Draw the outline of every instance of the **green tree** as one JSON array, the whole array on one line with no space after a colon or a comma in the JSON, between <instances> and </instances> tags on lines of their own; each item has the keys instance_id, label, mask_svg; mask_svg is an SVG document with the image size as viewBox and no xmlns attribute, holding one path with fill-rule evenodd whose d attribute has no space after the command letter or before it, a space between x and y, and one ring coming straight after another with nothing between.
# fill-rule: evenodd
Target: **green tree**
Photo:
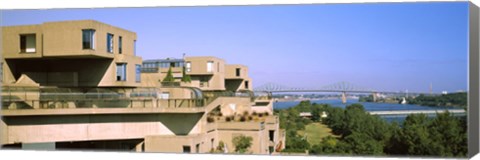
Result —
<instances>
[{"instance_id":1,"label":"green tree","mask_svg":"<svg viewBox=\"0 0 480 160\"><path fill-rule=\"evenodd\" d=\"M303 137L298 135L296 130L288 130L287 133L286 143L286 147L284 151L289 152L305 152L305 150L309 150L310 149L310 145L306 139L306 138Z\"/></svg>"},{"instance_id":2,"label":"green tree","mask_svg":"<svg viewBox=\"0 0 480 160\"><path fill-rule=\"evenodd\" d=\"M437 148L440 150L434 150L434 155L447 156L449 157L454 156L466 156L467 153L466 132L461 125L461 120L453 116L448 112L443 113L438 113L436 117L432 121L429 128L431 139L435 142L437 142L437 145L442 147Z\"/></svg>"},{"instance_id":3,"label":"green tree","mask_svg":"<svg viewBox=\"0 0 480 160\"><path fill-rule=\"evenodd\" d=\"M182 72L182 82L191 82L191 78L190 75L187 75L185 69L185 67L183 67Z\"/></svg>"},{"instance_id":4,"label":"green tree","mask_svg":"<svg viewBox=\"0 0 480 160\"><path fill-rule=\"evenodd\" d=\"M352 152L353 154L366 155L382 155L383 153L383 143L379 141L377 141L364 133L359 132L355 132L350 135L346 137L345 137L344 141L348 144L349 148L348 150Z\"/></svg>"},{"instance_id":5,"label":"green tree","mask_svg":"<svg viewBox=\"0 0 480 160\"><path fill-rule=\"evenodd\" d=\"M165 78L164 78L162 82L174 82L174 78L172 72L171 67L170 67Z\"/></svg>"},{"instance_id":6,"label":"green tree","mask_svg":"<svg viewBox=\"0 0 480 160\"><path fill-rule=\"evenodd\" d=\"M235 152L239 153L243 153L247 152L249 147L251 146L253 138L249 136L239 135L241 136L237 136L232 139L232 143L234 144L235 148Z\"/></svg>"},{"instance_id":7,"label":"green tree","mask_svg":"<svg viewBox=\"0 0 480 160\"><path fill-rule=\"evenodd\" d=\"M432 139L430 138L430 134L427 127L429 122L427 115L423 114L413 114L406 117L403 127L400 140L402 144L401 146L406 146L407 154L412 155L433 155L434 147L439 147L432 143Z\"/></svg>"},{"instance_id":8,"label":"green tree","mask_svg":"<svg viewBox=\"0 0 480 160\"><path fill-rule=\"evenodd\" d=\"M347 153L345 149L346 145L346 144L331 136L328 136L321 139L323 140L320 143L313 146L312 147L310 151L311 154L343 154Z\"/></svg>"}]
</instances>

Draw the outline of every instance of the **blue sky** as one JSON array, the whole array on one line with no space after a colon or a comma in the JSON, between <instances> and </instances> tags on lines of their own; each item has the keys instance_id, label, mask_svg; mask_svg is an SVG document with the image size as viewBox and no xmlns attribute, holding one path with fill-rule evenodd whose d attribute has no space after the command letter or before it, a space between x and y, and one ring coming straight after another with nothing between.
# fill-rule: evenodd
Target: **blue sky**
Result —
<instances>
[{"instance_id":1,"label":"blue sky","mask_svg":"<svg viewBox=\"0 0 480 160\"><path fill-rule=\"evenodd\" d=\"M1 16L1 26L36 24L51 21L92 19L133 31L137 33L137 54L145 59L153 59L171 57L181 58L183 52L190 56L216 56L224 59L230 64L243 64L248 66L254 87L269 82L295 87L319 87L342 81L346 81L360 86L382 90L395 91L408 89L409 91L428 92L432 82L434 92L463 90L467 90L468 30L468 2L451 2L447 3L382 3L358 4L285 5L241 6L187 7L129 8L31 10L3 10Z\"/></svg>"}]
</instances>

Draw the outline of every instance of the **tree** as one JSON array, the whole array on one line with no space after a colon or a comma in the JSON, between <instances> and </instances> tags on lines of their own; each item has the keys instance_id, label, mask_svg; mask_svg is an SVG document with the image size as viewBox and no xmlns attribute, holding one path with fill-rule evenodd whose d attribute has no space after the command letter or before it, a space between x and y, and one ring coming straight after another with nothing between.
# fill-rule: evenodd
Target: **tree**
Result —
<instances>
[{"instance_id":1,"label":"tree","mask_svg":"<svg viewBox=\"0 0 480 160\"><path fill-rule=\"evenodd\" d=\"M190 75L187 75L185 69L185 67L183 67L182 72L182 82L191 82L191 78Z\"/></svg>"},{"instance_id":2,"label":"tree","mask_svg":"<svg viewBox=\"0 0 480 160\"><path fill-rule=\"evenodd\" d=\"M287 133L286 143L286 147L284 151L289 152L305 152L305 150L309 150L310 149L310 145L307 140L303 137L299 136L296 132L296 130L288 130Z\"/></svg>"},{"instance_id":3,"label":"tree","mask_svg":"<svg viewBox=\"0 0 480 160\"><path fill-rule=\"evenodd\" d=\"M467 153L466 132L461 125L461 120L453 116L448 112L442 113L438 113L436 117L432 121L429 127L431 138L435 143L436 141L438 145L441 146L440 150L434 150L434 155L449 156L447 157L456 156L466 156Z\"/></svg>"},{"instance_id":4,"label":"tree","mask_svg":"<svg viewBox=\"0 0 480 160\"><path fill-rule=\"evenodd\" d=\"M235 152L242 153L243 153L247 152L249 147L251 146L253 138L249 136L239 135L241 136L237 136L232 139L232 143L234 144L235 148Z\"/></svg>"},{"instance_id":5,"label":"tree","mask_svg":"<svg viewBox=\"0 0 480 160\"><path fill-rule=\"evenodd\" d=\"M346 144L331 136L328 136L321 139L323 140L318 144L311 147L310 153L315 154L340 154L347 153L345 149Z\"/></svg>"},{"instance_id":6,"label":"tree","mask_svg":"<svg viewBox=\"0 0 480 160\"><path fill-rule=\"evenodd\" d=\"M170 67L165 78L164 78L162 82L174 82L174 78L172 72L171 67Z\"/></svg>"},{"instance_id":7,"label":"tree","mask_svg":"<svg viewBox=\"0 0 480 160\"><path fill-rule=\"evenodd\" d=\"M406 146L407 154L414 155L434 155L432 150L436 149L433 147L440 147L437 145L432 143L432 139L430 138L430 134L427 127L429 122L427 115L423 114L412 114L407 116L404 122L401 135L400 142L402 143L401 146Z\"/></svg>"},{"instance_id":8,"label":"tree","mask_svg":"<svg viewBox=\"0 0 480 160\"><path fill-rule=\"evenodd\" d=\"M348 150L355 154L366 155L382 155L383 153L383 143L379 141L377 141L369 136L363 133L359 132L355 132L350 135L346 137L345 138L345 142L348 144L349 148Z\"/></svg>"}]
</instances>

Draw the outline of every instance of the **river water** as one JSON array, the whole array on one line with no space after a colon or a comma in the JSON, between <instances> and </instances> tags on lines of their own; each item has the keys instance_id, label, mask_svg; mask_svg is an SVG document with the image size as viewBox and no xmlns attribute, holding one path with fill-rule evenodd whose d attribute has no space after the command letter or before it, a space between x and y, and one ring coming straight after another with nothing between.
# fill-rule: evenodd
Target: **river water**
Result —
<instances>
[{"instance_id":1,"label":"river water","mask_svg":"<svg viewBox=\"0 0 480 160\"><path fill-rule=\"evenodd\" d=\"M457 109L459 108L441 106L439 107L432 107L416 105L408 104L401 104L383 103L361 102L358 101L358 99L348 99L346 104L343 104L340 99L325 99L323 100L311 100L311 103L324 104L329 104L334 107L339 107L344 108L347 106L355 103L359 103L363 105L366 111L388 111L411 110L429 110L450 109ZM292 107L299 104L301 101L280 101L273 104L274 109L284 109ZM403 122L407 115L382 115L384 116L379 116L389 122L397 121L399 123ZM463 116L466 114L456 114L456 116ZM427 116L433 117L436 115L434 114Z\"/></svg>"}]
</instances>

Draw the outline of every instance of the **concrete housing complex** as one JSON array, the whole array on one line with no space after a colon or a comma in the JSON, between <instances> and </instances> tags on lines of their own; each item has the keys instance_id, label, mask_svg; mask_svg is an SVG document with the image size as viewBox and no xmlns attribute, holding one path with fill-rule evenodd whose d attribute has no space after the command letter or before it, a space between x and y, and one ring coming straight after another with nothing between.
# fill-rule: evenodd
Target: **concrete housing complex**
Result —
<instances>
[{"instance_id":1,"label":"concrete housing complex","mask_svg":"<svg viewBox=\"0 0 480 160\"><path fill-rule=\"evenodd\" d=\"M37 149L48 150L64 149L73 150L122 150L144 152L206 153L211 152L232 153L235 149L232 138L242 135L254 138L248 152L255 154L268 154L276 152L284 148L284 134L279 128L279 122L272 109L273 101L269 96L252 92L252 80L248 75L247 66L226 64L225 60L215 57L195 57L169 58L143 61L136 52L136 33L92 20L49 22L36 25L14 26L2 27L2 53L1 64L2 98L0 143L3 148ZM174 81L163 81L169 70L173 73ZM183 76L190 76L190 81L182 81Z\"/></svg>"}]
</instances>

